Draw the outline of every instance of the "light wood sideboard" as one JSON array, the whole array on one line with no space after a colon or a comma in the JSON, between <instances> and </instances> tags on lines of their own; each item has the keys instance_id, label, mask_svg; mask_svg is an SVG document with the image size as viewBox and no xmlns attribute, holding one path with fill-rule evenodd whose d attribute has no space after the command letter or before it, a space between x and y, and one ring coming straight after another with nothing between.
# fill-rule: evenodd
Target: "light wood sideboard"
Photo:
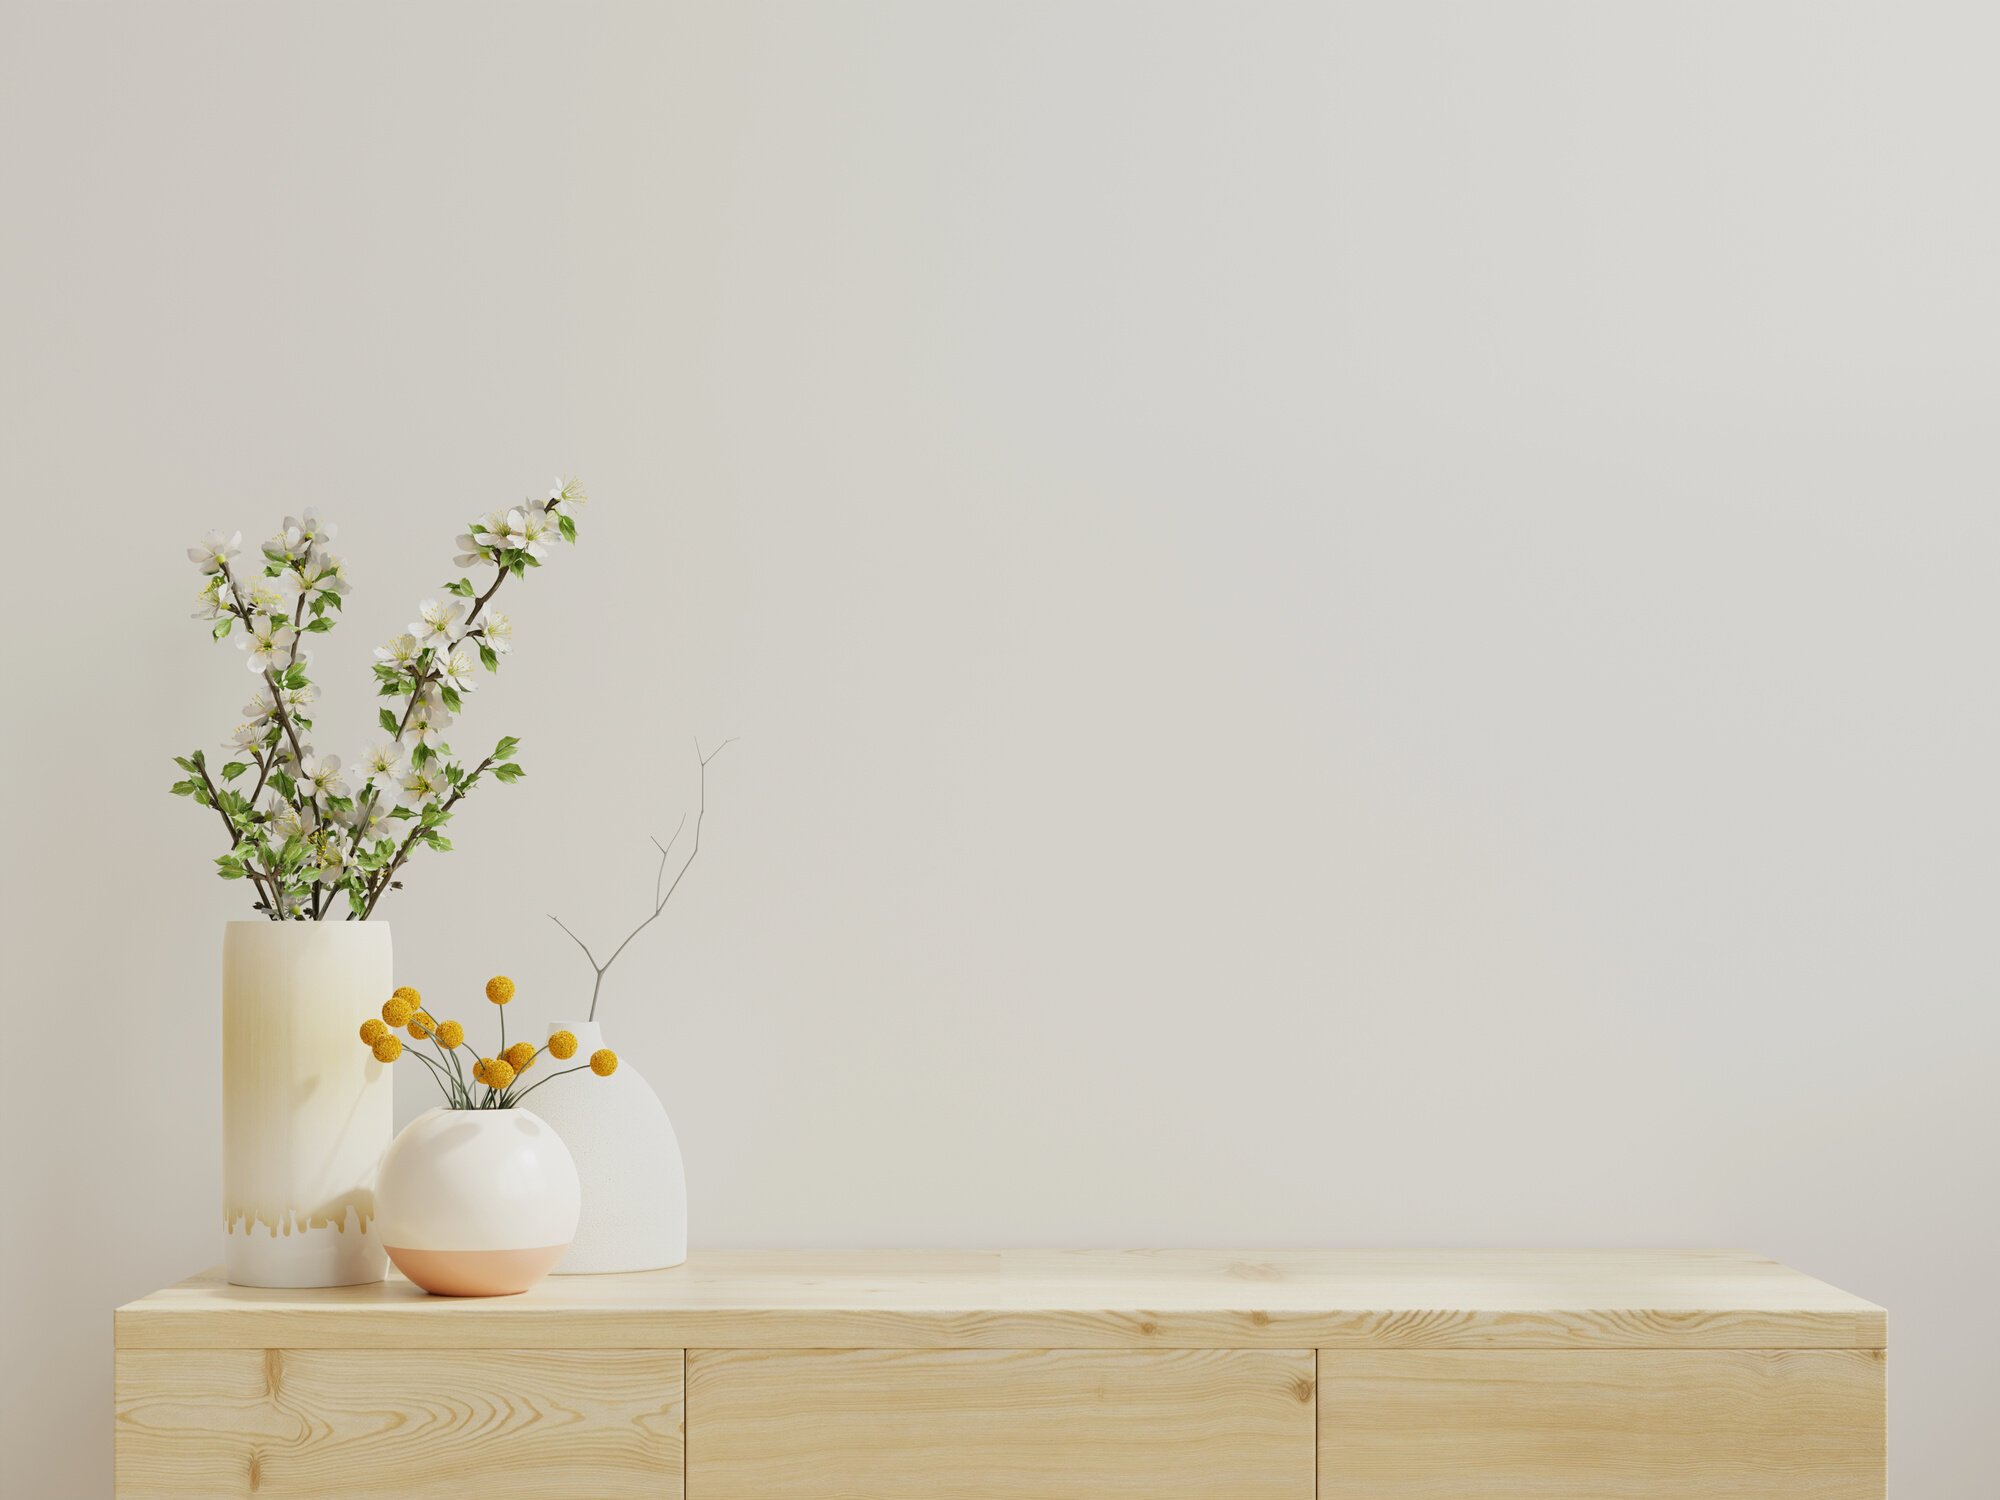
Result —
<instances>
[{"instance_id":1,"label":"light wood sideboard","mask_svg":"<svg viewBox=\"0 0 2000 1500\"><path fill-rule=\"evenodd\" d=\"M116 1493L120 1500L285 1497L530 1500L1468 1500L1882 1500L1886 1315L1880 1308L1770 1260L1738 1251L1121 1251L701 1252L670 1272L552 1279L518 1298L430 1299L403 1280L317 1292L250 1290L200 1276L122 1307L116 1314Z\"/></svg>"}]
</instances>

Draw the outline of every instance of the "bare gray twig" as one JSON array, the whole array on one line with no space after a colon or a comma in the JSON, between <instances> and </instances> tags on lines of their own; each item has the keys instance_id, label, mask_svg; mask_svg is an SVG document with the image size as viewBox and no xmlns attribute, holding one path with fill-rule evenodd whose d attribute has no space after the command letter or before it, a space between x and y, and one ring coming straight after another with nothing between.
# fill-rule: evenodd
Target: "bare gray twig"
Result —
<instances>
[{"instance_id":1,"label":"bare gray twig","mask_svg":"<svg viewBox=\"0 0 2000 1500\"><path fill-rule=\"evenodd\" d=\"M684 814L673 835L664 846L655 838L651 840L662 856L656 873L654 906L652 910L619 944L610 957L600 964L586 943L553 914L549 916L577 945L595 972L588 1020L594 1020L604 975L633 940L662 914L700 851L701 832L706 809L706 769L709 763L734 741L733 736L703 755L697 738L696 747L700 773L700 788L691 849L670 884L662 887L672 850L686 826L687 818Z\"/></svg>"}]
</instances>

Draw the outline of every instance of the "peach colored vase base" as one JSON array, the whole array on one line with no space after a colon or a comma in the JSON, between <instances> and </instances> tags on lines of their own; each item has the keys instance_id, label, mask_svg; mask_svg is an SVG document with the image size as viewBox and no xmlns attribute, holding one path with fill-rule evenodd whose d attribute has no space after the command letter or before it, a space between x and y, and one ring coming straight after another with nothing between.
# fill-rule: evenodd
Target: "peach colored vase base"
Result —
<instances>
[{"instance_id":1,"label":"peach colored vase base","mask_svg":"<svg viewBox=\"0 0 2000 1500\"><path fill-rule=\"evenodd\" d=\"M565 1244L527 1249L467 1251L440 1251L385 1247L390 1260L412 1282L433 1295L476 1297L510 1295L524 1292L541 1280L570 1248Z\"/></svg>"}]
</instances>

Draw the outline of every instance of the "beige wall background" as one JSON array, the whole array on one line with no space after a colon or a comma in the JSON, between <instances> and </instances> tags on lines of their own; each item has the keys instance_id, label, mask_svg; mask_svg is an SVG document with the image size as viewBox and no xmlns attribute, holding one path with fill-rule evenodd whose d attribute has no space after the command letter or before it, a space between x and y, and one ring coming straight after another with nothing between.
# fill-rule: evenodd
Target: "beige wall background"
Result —
<instances>
[{"instance_id":1,"label":"beige wall background","mask_svg":"<svg viewBox=\"0 0 2000 1500\"><path fill-rule=\"evenodd\" d=\"M444 577L462 521L573 469L592 489L583 542L516 592L517 655L468 707L465 738L521 734L528 780L479 795L390 906L401 976L468 1013L487 973L513 973L530 1019L574 1012L589 975L545 913L611 938L642 913L660 834L694 801L694 738L742 737L712 769L708 849L671 914L614 972L604 1017L667 1097L686 1146L697 1244L1734 1244L1782 1257L1893 1309L1895 1491L1937 1499L1988 1494L1994 1381L1995 855L1996 258L1994 12L1976 4L865 4L596 7L9 6L0 22L8 506L4 1419L10 1496L108 1494L111 1307L218 1259L217 968L242 891L207 878L214 830L167 788L171 754L227 735L249 674L194 621L185 546L217 524L259 539L305 503L332 516L359 586L321 654L323 745L356 756L371 733L367 656Z\"/></svg>"}]
</instances>

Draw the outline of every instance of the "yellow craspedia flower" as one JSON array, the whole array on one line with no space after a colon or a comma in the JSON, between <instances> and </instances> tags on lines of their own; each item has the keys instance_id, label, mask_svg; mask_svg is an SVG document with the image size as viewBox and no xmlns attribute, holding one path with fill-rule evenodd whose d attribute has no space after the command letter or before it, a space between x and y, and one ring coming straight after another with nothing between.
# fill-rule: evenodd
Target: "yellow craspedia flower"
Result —
<instances>
[{"instance_id":1,"label":"yellow craspedia flower","mask_svg":"<svg viewBox=\"0 0 2000 1500\"><path fill-rule=\"evenodd\" d=\"M407 1024L409 1033L413 1038L422 1039L432 1034L437 1029L435 1020L422 1010L418 1010L411 1015Z\"/></svg>"},{"instance_id":2,"label":"yellow craspedia flower","mask_svg":"<svg viewBox=\"0 0 2000 1500\"><path fill-rule=\"evenodd\" d=\"M491 1087L497 1089L504 1089L514 1082L516 1077L516 1069L506 1060L503 1058L490 1060L487 1065L485 1082Z\"/></svg>"},{"instance_id":3,"label":"yellow craspedia flower","mask_svg":"<svg viewBox=\"0 0 2000 1500\"><path fill-rule=\"evenodd\" d=\"M383 1037L388 1034L388 1028L380 1019L370 1018L361 1025L359 1033L361 1041L371 1048Z\"/></svg>"},{"instance_id":4,"label":"yellow craspedia flower","mask_svg":"<svg viewBox=\"0 0 2000 1500\"><path fill-rule=\"evenodd\" d=\"M393 1063L402 1055L403 1047L401 1039L387 1032L373 1044L373 1054L377 1060L386 1063Z\"/></svg>"},{"instance_id":5,"label":"yellow craspedia flower","mask_svg":"<svg viewBox=\"0 0 2000 1500\"><path fill-rule=\"evenodd\" d=\"M560 1030L551 1035L547 1043L547 1049L552 1056L559 1060L567 1060L573 1057L579 1048L578 1040L574 1034L566 1030Z\"/></svg>"},{"instance_id":6,"label":"yellow craspedia flower","mask_svg":"<svg viewBox=\"0 0 2000 1500\"><path fill-rule=\"evenodd\" d=\"M464 1042L464 1029L461 1023L455 1020L447 1020L436 1027L436 1038L446 1049L455 1049Z\"/></svg>"},{"instance_id":7,"label":"yellow craspedia flower","mask_svg":"<svg viewBox=\"0 0 2000 1500\"><path fill-rule=\"evenodd\" d=\"M527 1070L535 1059L536 1049L532 1044L525 1042L517 1042L507 1048L502 1055L511 1066L517 1075Z\"/></svg>"},{"instance_id":8,"label":"yellow craspedia flower","mask_svg":"<svg viewBox=\"0 0 2000 1500\"><path fill-rule=\"evenodd\" d=\"M381 1018L388 1026L398 1028L404 1026L416 1009L415 1004L404 998L398 993L385 1002L381 1011Z\"/></svg>"},{"instance_id":9,"label":"yellow craspedia flower","mask_svg":"<svg viewBox=\"0 0 2000 1500\"><path fill-rule=\"evenodd\" d=\"M488 1083L487 1071L490 1059L477 1059L472 1069L472 1076L475 1082L483 1084Z\"/></svg>"},{"instance_id":10,"label":"yellow craspedia flower","mask_svg":"<svg viewBox=\"0 0 2000 1500\"><path fill-rule=\"evenodd\" d=\"M617 1069L619 1060L615 1051L607 1048L598 1050L592 1054L589 1065L595 1074L602 1077L611 1076Z\"/></svg>"},{"instance_id":11,"label":"yellow craspedia flower","mask_svg":"<svg viewBox=\"0 0 2000 1500\"><path fill-rule=\"evenodd\" d=\"M514 982L508 976L500 975L489 979L485 987L485 994L490 1001L497 1005L505 1005L515 996L516 988Z\"/></svg>"},{"instance_id":12,"label":"yellow craspedia flower","mask_svg":"<svg viewBox=\"0 0 2000 1500\"><path fill-rule=\"evenodd\" d=\"M414 1008L420 1007L422 1002L420 993L416 988L409 986L400 986L392 992L394 997L406 1000Z\"/></svg>"}]
</instances>

